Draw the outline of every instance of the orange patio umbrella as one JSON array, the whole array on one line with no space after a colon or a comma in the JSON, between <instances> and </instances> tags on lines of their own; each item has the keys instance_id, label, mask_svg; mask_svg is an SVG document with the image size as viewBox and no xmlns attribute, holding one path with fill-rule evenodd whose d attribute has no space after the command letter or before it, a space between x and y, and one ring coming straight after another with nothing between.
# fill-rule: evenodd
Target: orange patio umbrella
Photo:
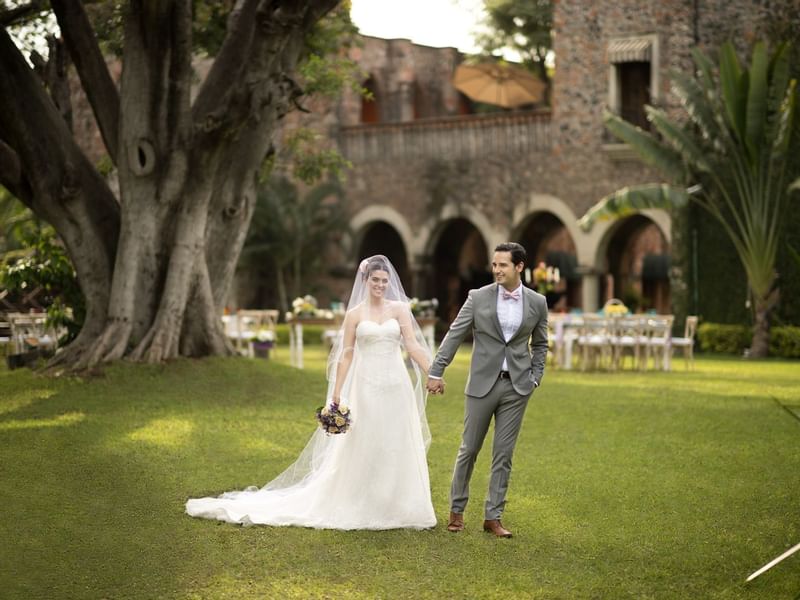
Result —
<instances>
[{"instance_id":1,"label":"orange patio umbrella","mask_svg":"<svg viewBox=\"0 0 800 600\"><path fill-rule=\"evenodd\" d=\"M545 83L529 72L521 68L502 63L483 63L475 65L462 64L457 67L453 79L453 83L456 88L473 100L508 108L512 108L540 101L544 98Z\"/></svg>"}]
</instances>

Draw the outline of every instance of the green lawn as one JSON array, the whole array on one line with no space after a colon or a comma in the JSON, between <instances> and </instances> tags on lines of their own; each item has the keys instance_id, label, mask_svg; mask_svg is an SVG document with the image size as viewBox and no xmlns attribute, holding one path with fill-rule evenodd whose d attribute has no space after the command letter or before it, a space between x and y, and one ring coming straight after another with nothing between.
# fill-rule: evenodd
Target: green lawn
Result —
<instances>
[{"instance_id":1,"label":"green lawn","mask_svg":"<svg viewBox=\"0 0 800 600\"><path fill-rule=\"evenodd\" d=\"M796 598L800 592L800 553L749 584L743 582L749 573L800 540L800 419L800 362L698 359L696 371L687 373L679 359L673 373L584 374L549 371L530 404L518 446L504 523L516 533L512 540L496 540L481 531L483 493L487 483L488 443L476 469L466 531L455 536L446 531L448 481L459 440L468 352L463 349L447 374L448 395L430 399L428 413L434 440L429 455L434 502L441 523L432 531L342 532L291 528L241 527L184 516L185 498L266 483L295 457L313 430L312 410L322 402L325 389L321 349L308 348L305 372L285 366L286 349L273 361L222 359L177 362L163 367L122 364L91 380L41 378L26 370L0 371L0 597L5 598L653 598Z\"/></svg>"}]
</instances>

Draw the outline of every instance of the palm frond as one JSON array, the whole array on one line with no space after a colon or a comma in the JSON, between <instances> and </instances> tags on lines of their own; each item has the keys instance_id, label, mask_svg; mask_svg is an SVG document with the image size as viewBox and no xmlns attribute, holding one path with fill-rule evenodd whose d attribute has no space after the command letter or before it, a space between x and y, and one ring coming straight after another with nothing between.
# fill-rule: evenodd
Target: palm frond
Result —
<instances>
[{"instance_id":1,"label":"palm frond","mask_svg":"<svg viewBox=\"0 0 800 600\"><path fill-rule=\"evenodd\" d=\"M706 157L706 153L701 149L687 132L673 121L661 110L648 106L646 110L649 119L665 139L667 143L695 169L704 172L712 172L712 166Z\"/></svg>"},{"instance_id":2,"label":"palm frond","mask_svg":"<svg viewBox=\"0 0 800 600\"><path fill-rule=\"evenodd\" d=\"M743 80L746 76L742 71L739 61L734 48L730 42L725 42L720 49L720 84L725 111L730 125L739 139L745 140L745 118L746 96L743 92Z\"/></svg>"},{"instance_id":3,"label":"palm frond","mask_svg":"<svg viewBox=\"0 0 800 600\"><path fill-rule=\"evenodd\" d=\"M775 139L778 116L785 97L785 92L790 81L791 74L787 44L781 44L777 49L770 61L769 70L769 89L767 99L767 122L765 136L768 143Z\"/></svg>"},{"instance_id":4,"label":"palm frond","mask_svg":"<svg viewBox=\"0 0 800 600\"><path fill-rule=\"evenodd\" d=\"M682 180L686 174L685 166L680 154L666 147L651 134L646 132L606 110L604 114L604 124L611 133L634 148L644 162L660 171L667 177L676 180Z\"/></svg>"},{"instance_id":5,"label":"palm frond","mask_svg":"<svg viewBox=\"0 0 800 600\"><path fill-rule=\"evenodd\" d=\"M696 192L696 188L685 189L663 184L647 184L623 188L603 198L588 210L586 214L577 222L584 231L589 231L595 222L615 218L620 218L634 214L646 209L660 209L669 210L685 206L689 200L690 194Z\"/></svg>"},{"instance_id":6,"label":"palm frond","mask_svg":"<svg viewBox=\"0 0 800 600\"><path fill-rule=\"evenodd\" d=\"M796 80L792 79L788 84L781 104L775 116L775 122L774 137L770 140L771 146L771 160L777 160L783 158L789 150L789 146L792 138L797 100L796 99Z\"/></svg>"},{"instance_id":7,"label":"palm frond","mask_svg":"<svg viewBox=\"0 0 800 600\"><path fill-rule=\"evenodd\" d=\"M697 126L703 138L712 144L721 132L710 101L707 90L702 87L698 81L681 72L675 72L671 74L674 84L673 89L690 118L693 124Z\"/></svg>"},{"instance_id":8,"label":"palm frond","mask_svg":"<svg viewBox=\"0 0 800 600\"><path fill-rule=\"evenodd\" d=\"M762 146L763 148L764 133L767 111L768 83L768 72L769 62L767 57L766 48L764 42L758 42L754 48L749 73L749 85L746 91L745 128L745 140L751 160L755 163L759 162Z\"/></svg>"},{"instance_id":9,"label":"palm frond","mask_svg":"<svg viewBox=\"0 0 800 600\"><path fill-rule=\"evenodd\" d=\"M715 86L714 77L713 78L714 65L710 58L697 47L693 47L691 53L700 76L700 81L704 89L709 90L713 90Z\"/></svg>"}]
</instances>

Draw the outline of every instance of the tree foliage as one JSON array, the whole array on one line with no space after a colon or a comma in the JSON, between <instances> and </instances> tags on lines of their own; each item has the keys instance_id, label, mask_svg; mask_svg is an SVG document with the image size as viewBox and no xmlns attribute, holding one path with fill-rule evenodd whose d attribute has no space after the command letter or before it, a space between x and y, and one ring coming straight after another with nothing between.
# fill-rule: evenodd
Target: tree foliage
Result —
<instances>
[{"instance_id":1,"label":"tree foliage","mask_svg":"<svg viewBox=\"0 0 800 600\"><path fill-rule=\"evenodd\" d=\"M484 24L488 30L477 36L477 43L485 54L498 57L504 49L510 49L520 55L523 65L535 72L542 80L549 83L550 79L545 63L548 53L552 51L553 5L552 0L484 0L487 18Z\"/></svg>"},{"instance_id":2,"label":"tree foliage","mask_svg":"<svg viewBox=\"0 0 800 600\"><path fill-rule=\"evenodd\" d=\"M42 295L38 298L46 307L48 325L58 330L63 328L65 333L58 343L66 344L73 340L79 333L85 317L85 300L79 286L74 268L52 227L46 226L39 230L27 231L22 234L22 248L12 255L8 255L0 268L0 286L6 289L14 296L22 296L37 288L42 289Z\"/></svg>"},{"instance_id":3,"label":"tree foliage","mask_svg":"<svg viewBox=\"0 0 800 600\"><path fill-rule=\"evenodd\" d=\"M275 175L259 188L253 221L242 254L242 265L252 271L266 272L273 277L277 288L281 307L284 312L289 311L290 299L312 292L312 288L324 264L324 250L348 232L348 222L343 190L336 180L316 185L303 193L299 186L285 176Z\"/></svg>"}]
</instances>

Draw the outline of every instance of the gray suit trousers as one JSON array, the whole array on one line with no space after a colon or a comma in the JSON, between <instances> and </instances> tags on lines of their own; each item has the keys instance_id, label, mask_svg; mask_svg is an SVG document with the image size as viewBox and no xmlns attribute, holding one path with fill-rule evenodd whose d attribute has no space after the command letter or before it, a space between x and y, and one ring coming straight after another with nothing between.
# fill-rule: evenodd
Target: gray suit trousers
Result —
<instances>
[{"instance_id":1,"label":"gray suit trousers","mask_svg":"<svg viewBox=\"0 0 800 600\"><path fill-rule=\"evenodd\" d=\"M469 495L469 483L475 463L493 416L495 421L491 471L488 493L485 504L485 519L500 519L505 504L512 462L512 456L530 395L521 395L517 393L509 379L498 379L488 394L480 398L467 395L465 399L465 416L463 436L456 460L451 488L451 511L464 514Z\"/></svg>"}]
</instances>

